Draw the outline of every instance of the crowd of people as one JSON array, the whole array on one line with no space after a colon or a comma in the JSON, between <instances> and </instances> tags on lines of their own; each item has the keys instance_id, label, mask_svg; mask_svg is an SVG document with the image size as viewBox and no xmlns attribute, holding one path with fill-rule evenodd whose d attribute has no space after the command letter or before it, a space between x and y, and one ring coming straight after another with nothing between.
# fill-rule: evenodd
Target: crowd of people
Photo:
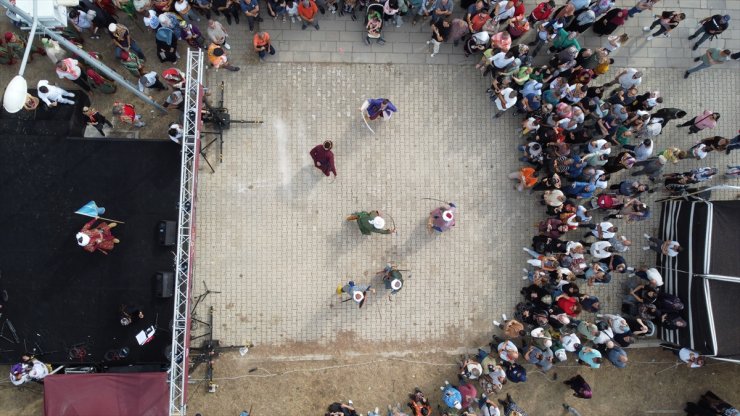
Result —
<instances>
[{"instance_id":1,"label":"crowd of people","mask_svg":"<svg viewBox=\"0 0 740 416\"><path fill-rule=\"evenodd\" d=\"M670 197L685 197L719 173L716 167L701 167L677 173L663 173L667 166L687 159L704 160L713 151L729 153L740 147L740 135L730 139L719 136L703 137L686 150L669 144L659 148L659 137L670 122L680 118L689 135L709 132L717 126L721 114L707 109L687 120L687 110L665 106L660 91L638 91L644 74L636 68L627 68L599 83L599 77L606 77L615 52L630 39L628 35L612 33L628 19L654 6L657 1L641 0L631 9L614 8L611 1L572 1L558 8L552 1L541 2L527 17L521 1L490 2L476 1L468 6L465 21L437 14L431 0L418 16L431 16L433 58L443 41L461 42L466 55L481 55L476 68L492 80L488 93L496 108L494 120L508 111L522 117L521 168L510 175L515 191L535 193L547 216L539 223L531 247L523 248L527 256L521 300L510 319L505 315L492 323L501 330L487 347L459 361L459 384L442 386L442 401L446 406L442 414L481 415L527 415L507 394L507 400L491 400L508 383L527 382L527 367L545 373L572 355L576 362L590 368L599 368L605 360L618 369L628 366L628 347L640 337L655 335L657 328L676 330L686 327L681 299L662 290L663 281L659 268L630 264L626 257L631 249L651 250L659 256L682 256L683 248L677 241L665 241L653 235L624 236L619 224L648 220L653 215L645 197L663 187ZM624 289L622 305L608 305L620 314L603 314L601 300L588 293L591 286L620 283ZM701 36L692 49L726 29L731 17L717 14L704 19L690 39ZM679 12L662 12L645 32L659 28L646 39L668 35L686 17ZM739 56L728 51L711 48L695 60L703 62L684 76ZM664 344L692 369L704 364L701 354L681 346ZM564 381L577 398L589 399L594 392L582 375ZM602 48L582 48L577 37L592 25L595 34L606 37ZM421 392L415 391L407 405L413 415L431 414L431 406ZM352 404L334 403L327 415L354 415ZM547 49L548 63L537 66L533 61L542 49ZM515 42L532 28L536 34L533 42ZM388 416L407 415L400 407L388 406ZM728 165L727 178L737 177L738 167Z\"/></svg>"},{"instance_id":2,"label":"crowd of people","mask_svg":"<svg viewBox=\"0 0 740 416\"><path fill-rule=\"evenodd\" d=\"M552 0L540 2L527 14L522 0L463 0L464 18L453 17L453 0L319 0L266 0L264 9L272 19L300 20L302 29L320 29L319 16L327 11L356 18L356 10L382 4L366 21L367 37L382 40L380 33L384 21L402 25L406 15L413 25L428 20L432 31L430 46L433 58L444 41L462 45L463 53L480 57L475 67L490 80L489 94L497 119L508 112L521 117L521 168L510 174L514 190L535 194L545 213L526 252L522 297L512 316L493 321L497 331L489 345L460 361L459 384L441 386L447 414L476 415L527 415L508 394L505 401L490 399L509 383L527 382L526 362L543 373L572 356L579 364L598 369L605 360L620 369L628 365L627 347L640 337L654 334L657 326L675 330L685 327L682 300L662 290L663 282L659 268L631 264L625 256L633 249L651 250L660 256L681 256L683 249L677 241L664 241L655 236L624 236L620 225L650 219L653 213L645 198L662 186L670 196L684 196L696 190L695 186L712 180L720 171L714 167L695 168L676 173L663 173L667 166L688 159L703 160L713 151L729 153L740 147L740 137L704 136L688 149L658 144L660 135L671 121L681 120L687 134L708 134L720 121L720 113L704 109L687 119L692 110L666 106L660 91L640 91L644 73L631 67L609 76L614 54L631 39L628 34L614 32L638 13L653 13L658 0L640 0L631 8L616 7L613 0L571 0L559 6ZM166 92L163 106L183 110L185 74L174 66L159 73L145 69L145 55L128 28L117 20L120 12L143 20L155 45L159 62L178 64L178 41L206 51L211 67L239 71L228 60L229 32L214 16L224 15L227 25L245 20L253 37L252 48L261 60L277 53L267 32L255 30L263 12L259 0L95 0L83 0L68 12L75 31L65 31L65 36L80 43L84 34L96 39L107 31L122 69L135 78L141 92L154 90ZM53 40L45 39L36 51L52 60L58 77L70 81L87 93L116 91L114 84L93 68L67 56ZM603 314L600 300L587 292L593 285L623 284L625 288L620 314ZM45 80L38 81L38 97L29 97L27 106L73 104L75 95ZM693 50L728 29L731 16L718 14L701 20ZM686 16L678 11L662 11L644 31L652 32L646 39L670 35ZM700 65L687 70L684 76L740 57L739 52L710 48L695 59ZM21 59L26 40L18 33L7 32L0 53L0 62L14 64ZM138 127L145 125L133 104L115 102L112 112L121 122ZM408 400L412 415L432 414L428 398L417 389ZM591 398L592 389L581 375L565 381L578 398ZM110 122L92 106L82 109L89 124L103 133ZM601 48L583 48L578 38L589 29L604 39ZM331 404L327 415L356 415L352 402ZM700 366L700 355L677 346L678 356L693 367ZM333 147L330 141L311 150L315 161ZM171 140L182 138L182 128L174 123L169 130ZM332 162L317 164L328 175L336 172ZM740 176L740 166L728 166L726 177ZM389 416L406 414L402 408L389 406ZM542 66L534 64L543 49L548 59ZM205 20L205 32L198 26ZM709 96L705 106L713 106Z\"/></svg>"},{"instance_id":3,"label":"crowd of people","mask_svg":"<svg viewBox=\"0 0 740 416\"><path fill-rule=\"evenodd\" d=\"M340 3L336 0L266 0L263 8L258 0L81 0L78 7L69 8L70 27L60 33L72 42L82 46L87 35L94 40L107 33L124 72L133 76L141 92L164 91L163 106L182 109L184 74L174 66L158 73L146 69L146 58L135 37L150 37L156 47L156 56L161 63L176 65L179 59L178 45L181 40L189 47L204 49L212 68L239 71L229 60L229 32L217 18L223 14L227 25L238 24L243 17L251 33L253 53L263 60L277 52L268 32L256 30L264 12L274 19L301 21L303 30L310 26L319 29L319 16L327 12L355 17L356 9L367 9L366 42L373 38L383 43L381 31L384 22L393 21L398 27L407 19L413 24L428 21L433 33L428 43L434 57L443 42L461 43L465 55L480 55L480 63L476 65L483 73L492 75L491 95L497 110L495 118L513 107L520 112L533 113L525 125L527 132L539 126L538 116L557 115L560 128L568 132L578 132L582 123L599 130L597 136L613 135L602 119L585 118L594 112L579 103L605 91L588 85L609 70L613 54L631 38L626 34L613 33L629 19L645 11L652 13L657 0L640 0L630 9L616 7L613 0L574 0L558 7L554 1L542 1L527 15L523 0L462 0L465 16L454 17L455 3L451 0L346 0ZM676 109L666 109L648 121L643 114L662 102L658 92L636 93L642 77L638 70L629 69L604 87L618 84L622 87L615 97L604 97L604 101L617 106L612 113L622 125L612 142L636 147L628 150L649 156L650 144L626 143L632 136L655 137L668 121L685 113ZM68 80L87 93L115 94L116 85L101 72L70 55L53 40L44 37L33 52L47 55L54 64L58 78ZM75 103L73 94L47 80L38 80L38 97L29 96L26 109L35 109L41 99L47 107ZM697 38L693 49L721 35L729 26L730 16L717 14L703 19L691 39ZM6 32L0 44L0 63L13 64L21 61L27 39L18 33ZM685 72L685 78L696 72L740 57L740 52L710 48L694 60L700 63ZM644 31L658 30L646 39L669 35L684 19L684 13L664 10ZM132 103L116 102L111 113L124 124L137 128L146 125ZM710 151L740 146L738 142L715 138L690 149L697 158ZM719 115L703 113L685 124L694 132L713 127ZM605 38L602 49L582 48L577 38L588 29ZM134 36L129 28L120 22L122 14L141 21L149 32ZM89 123L103 134L108 122L98 110L96 117L85 114ZM551 56L548 66L537 66L533 62L544 47ZM659 167L641 158L648 172ZM11 21L20 26L20 18L8 11ZM101 54L92 51L92 57L99 59ZM681 182L682 176L672 181Z\"/></svg>"}]
</instances>

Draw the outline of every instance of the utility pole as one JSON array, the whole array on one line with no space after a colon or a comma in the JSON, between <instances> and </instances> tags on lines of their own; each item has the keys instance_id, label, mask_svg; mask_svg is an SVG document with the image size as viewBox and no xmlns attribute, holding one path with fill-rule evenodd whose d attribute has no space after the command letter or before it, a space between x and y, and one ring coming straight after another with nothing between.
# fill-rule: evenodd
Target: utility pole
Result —
<instances>
[{"instance_id":1,"label":"utility pole","mask_svg":"<svg viewBox=\"0 0 740 416\"><path fill-rule=\"evenodd\" d=\"M101 72L107 77L130 91L146 103L154 107L162 113L167 113L166 109L156 102L114 71L60 35L53 31L53 28L48 28L41 22L36 23L35 19L27 14L21 9L12 4L7 0L0 0L0 4L19 16L25 23L32 26L37 24L38 28L51 38L58 42L61 46L77 55L88 64ZM33 41L32 37L28 39L29 44Z\"/></svg>"}]
</instances>

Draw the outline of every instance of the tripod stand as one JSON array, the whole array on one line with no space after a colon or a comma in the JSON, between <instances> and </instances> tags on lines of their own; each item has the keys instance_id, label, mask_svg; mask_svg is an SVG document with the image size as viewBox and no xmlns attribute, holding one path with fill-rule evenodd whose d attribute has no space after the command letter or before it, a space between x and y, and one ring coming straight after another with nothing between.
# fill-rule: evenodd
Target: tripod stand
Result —
<instances>
[{"instance_id":1,"label":"tripod stand","mask_svg":"<svg viewBox=\"0 0 740 416\"><path fill-rule=\"evenodd\" d=\"M658 371L653 374L656 375L666 371L675 369L684 364L682 361L676 361L674 364L668 367Z\"/></svg>"},{"instance_id":2,"label":"tripod stand","mask_svg":"<svg viewBox=\"0 0 740 416\"><path fill-rule=\"evenodd\" d=\"M12 323L9 319L5 319L2 324L0 328L0 338L1 338L11 343L16 344L20 344L20 339ZM12 339L6 336L5 332L6 328L10 331L10 335Z\"/></svg>"},{"instance_id":3,"label":"tripod stand","mask_svg":"<svg viewBox=\"0 0 740 416\"><path fill-rule=\"evenodd\" d=\"M212 106L208 101L204 100L205 109L202 113L202 121L205 123L212 123L216 131L203 131L202 133L214 134L217 136L200 149L200 154L204 159L212 171L212 173L216 173L213 167L206 157L205 152L210 146L217 142L219 146L218 155L219 163L223 163L223 132L230 129L232 123L247 124L263 124L262 119L244 120L240 120L232 119L228 109L224 107L224 82L222 81L219 86L220 92L220 100L217 107Z\"/></svg>"},{"instance_id":4,"label":"tripod stand","mask_svg":"<svg viewBox=\"0 0 740 416\"><path fill-rule=\"evenodd\" d=\"M210 323L204 321L197 318L196 310L201 301L206 298L210 293L218 294L222 293L218 291L213 291L209 289L205 281L203 281L204 286L206 290L201 294L196 297L194 304L191 310L191 325L193 322L202 324L212 328L212 322ZM195 328L191 326L191 330L192 329ZM202 337L201 335L197 338Z\"/></svg>"}]
</instances>

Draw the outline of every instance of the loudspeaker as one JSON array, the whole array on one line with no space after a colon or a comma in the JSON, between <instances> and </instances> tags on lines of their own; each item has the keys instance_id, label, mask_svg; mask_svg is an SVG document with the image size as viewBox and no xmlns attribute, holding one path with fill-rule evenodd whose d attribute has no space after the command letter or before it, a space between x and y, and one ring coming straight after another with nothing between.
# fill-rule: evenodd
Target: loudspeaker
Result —
<instances>
[{"instance_id":1,"label":"loudspeaker","mask_svg":"<svg viewBox=\"0 0 740 416\"><path fill-rule=\"evenodd\" d=\"M160 245L167 246L175 246L177 242L177 222L163 220L158 223L157 232Z\"/></svg>"},{"instance_id":2,"label":"loudspeaker","mask_svg":"<svg viewBox=\"0 0 740 416\"><path fill-rule=\"evenodd\" d=\"M174 293L174 273L166 271L161 271L156 273L154 280L154 293L157 298L171 298Z\"/></svg>"}]
</instances>

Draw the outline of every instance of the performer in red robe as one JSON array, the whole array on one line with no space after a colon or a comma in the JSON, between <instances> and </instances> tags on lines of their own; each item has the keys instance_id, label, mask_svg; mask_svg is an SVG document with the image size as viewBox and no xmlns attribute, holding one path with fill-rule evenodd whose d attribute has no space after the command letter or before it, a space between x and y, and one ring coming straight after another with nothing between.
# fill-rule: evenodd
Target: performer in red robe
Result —
<instances>
[{"instance_id":1,"label":"performer in red robe","mask_svg":"<svg viewBox=\"0 0 740 416\"><path fill-rule=\"evenodd\" d=\"M101 222L93 227L93 225L98 219L94 218L87 223L86 223L80 231L76 235L77 243L85 250L92 253L98 250L104 254L108 254L108 252L114 248L114 244L121 242L111 234L110 230L116 226L116 223L109 223Z\"/></svg>"},{"instance_id":2,"label":"performer in red robe","mask_svg":"<svg viewBox=\"0 0 740 416\"><path fill-rule=\"evenodd\" d=\"M332 150L333 144L329 139L321 145L317 145L310 151L310 155L314 161L314 165L322 171L326 176L330 176L330 173L334 173L335 178L337 174L334 163L334 156Z\"/></svg>"}]
</instances>

